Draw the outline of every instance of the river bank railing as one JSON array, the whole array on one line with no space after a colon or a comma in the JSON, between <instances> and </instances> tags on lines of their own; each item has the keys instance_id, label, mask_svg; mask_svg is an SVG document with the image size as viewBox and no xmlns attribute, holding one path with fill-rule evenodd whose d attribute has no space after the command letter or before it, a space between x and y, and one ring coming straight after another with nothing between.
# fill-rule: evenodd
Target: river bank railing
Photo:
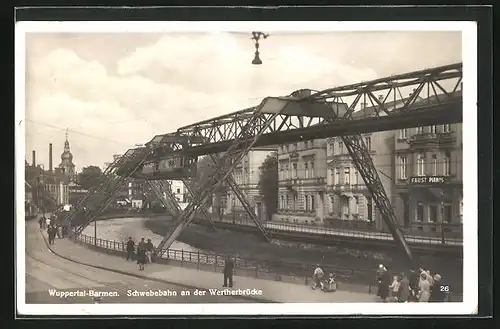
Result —
<instances>
[{"instance_id":1,"label":"river bank railing","mask_svg":"<svg viewBox=\"0 0 500 329\"><path fill-rule=\"evenodd\" d=\"M261 261L233 256L234 266L234 274L244 276L270 280L310 285L312 284L312 273L314 269L314 264L306 264L276 261ZM223 272L226 255L222 254L183 250L177 249L165 249L165 250L160 260L155 260L156 263L169 263L173 262L183 267L189 267L207 271L218 272ZM346 268L337 266L321 265L326 275L329 273L334 273L340 285L339 289L347 289L351 291L357 291L366 293L366 291L375 291L372 285L375 279L375 271L371 269L364 269ZM88 246L106 251L124 254L126 253L126 242L122 241L116 241L97 238L83 234L81 234L74 239L78 242Z\"/></svg>"},{"instance_id":2,"label":"river bank railing","mask_svg":"<svg viewBox=\"0 0 500 329\"><path fill-rule=\"evenodd\" d=\"M309 285L313 284L312 273L316 264L307 264L277 261L264 261L233 256L234 266L234 274L237 275L269 280ZM223 254L201 252L199 251L190 251L178 249L165 249L161 259L153 260L157 263L174 263L183 267L195 268L203 271L222 272L227 255ZM325 273L325 279L330 272L335 274L338 289L351 291L353 292L376 293L375 274L375 270L371 269L351 268L322 264L320 265ZM77 242L104 251L108 251L125 255L126 253L126 242L102 239L93 237L88 235L81 234L75 238Z\"/></svg>"}]
</instances>

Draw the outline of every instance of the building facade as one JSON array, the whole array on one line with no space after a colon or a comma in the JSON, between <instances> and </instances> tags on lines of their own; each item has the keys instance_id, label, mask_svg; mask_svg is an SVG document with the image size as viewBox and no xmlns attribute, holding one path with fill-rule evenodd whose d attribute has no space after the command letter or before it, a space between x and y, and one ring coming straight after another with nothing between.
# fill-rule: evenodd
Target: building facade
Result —
<instances>
[{"instance_id":1,"label":"building facade","mask_svg":"<svg viewBox=\"0 0 500 329\"><path fill-rule=\"evenodd\" d=\"M65 183L61 182L58 184L44 184L44 187L47 192L51 195L56 202L58 206L63 206L69 204L69 193L68 184L63 184Z\"/></svg>"},{"instance_id":2,"label":"building facade","mask_svg":"<svg viewBox=\"0 0 500 329\"><path fill-rule=\"evenodd\" d=\"M183 181L179 180L170 180L169 182L171 187L171 191L174 196L178 202L183 203L187 202L187 191Z\"/></svg>"},{"instance_id":3,"label":"building facade","mask_svg":"<svg viewBox=\"0 0 500 329\"><path fill-rule=\"evenodd\" d=\"M253 209L256 216L261 219L265 218L266 210L261 195L259 187L260 173L260 168L265 161L267 157L276 151L276 147L260 147L258 148L252 148L237 165L234 170L232 175L239 188L245 196L250 205ZM225 215L234 216L240 215L245 216L246 212L242 204L234 192L231 188L226 186L223 188L224 192L214 194L212 202L212 207L211 211L218 211L221 216Z\"/></svg>"},{"instance_id":4,"label":"building facade","mask_svg":"<svg viewBox=\"0 0 500 329\"><path fill-rule=\"evenodd\" d=\"M462 124L448 124L442 125L403 129L395 133L395 153L394 160L396 164L394 171L396 192L395 199L395 207L397 211L397 217L401 219L401 224L412 230L421 231L461 231L463 202L462 129Z\"/></svg>"},{"instance_id":5,"label":"building facade","mask_svg":"<svg viewBox=\"0 0 500 329\"><path fill-rule=\"evenodd\" d=\"M278 213L273 215L273 220L295 223L323 223L327 209L325 201L326 197L327 151L325 138L316 140L303 141L298 143L280 145L278 149Z\"/></svg>"}]
</instances>

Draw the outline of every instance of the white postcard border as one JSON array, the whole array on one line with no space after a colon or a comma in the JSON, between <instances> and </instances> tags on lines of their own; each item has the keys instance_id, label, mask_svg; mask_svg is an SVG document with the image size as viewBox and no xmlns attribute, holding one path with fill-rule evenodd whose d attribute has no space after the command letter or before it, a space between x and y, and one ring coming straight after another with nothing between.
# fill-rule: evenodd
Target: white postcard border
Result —
<instances>
[{"instance_id":1,"label":"white postcard border","mask_svg":"<svg viewBox=\"0 0 500 329\"><path fill-rule=\"evenodd\" d=\"M477 27L475 22L456 21L438 22L419 21L415 22L295 22L185 22L17 22L15 28L15 152L16 266L16 298L18 313L26 315L220 315L378 315L425 314L429 315L450 314L474 314L477 310L478 299L477 224L477 53ZM96 33L103 32L198 32L219 31L250 32L256 29L268 32L279 31L323 32L332 31L462 31L463 81L463 89L467 91L463 96L463 167L467 174L463 176L464 205L463 210L463 238L464 248L463 252L464 268L463 302L459 303L313 303L239 304L72 304L68 305L32 304L25 304L25 232L24 201L25 113L25 33L88 32Z\"/></svg>"}]
</instances>

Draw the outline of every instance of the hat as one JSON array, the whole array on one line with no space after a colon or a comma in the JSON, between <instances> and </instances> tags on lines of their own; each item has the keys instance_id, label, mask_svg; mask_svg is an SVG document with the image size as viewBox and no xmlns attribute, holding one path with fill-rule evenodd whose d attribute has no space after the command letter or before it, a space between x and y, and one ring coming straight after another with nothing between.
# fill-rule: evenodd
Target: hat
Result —
<instances>
[{"instance_id":1,"label":"hat","mask_svg":"<svg viewBox=\"0 0 500 329\"><path fill-rule=\"evenodd\" d=\"M434 280L436 281L440 281L441 280L441 276L439 274L435 274L437 275L434 275Z\"/></svg>"}]
</instances>

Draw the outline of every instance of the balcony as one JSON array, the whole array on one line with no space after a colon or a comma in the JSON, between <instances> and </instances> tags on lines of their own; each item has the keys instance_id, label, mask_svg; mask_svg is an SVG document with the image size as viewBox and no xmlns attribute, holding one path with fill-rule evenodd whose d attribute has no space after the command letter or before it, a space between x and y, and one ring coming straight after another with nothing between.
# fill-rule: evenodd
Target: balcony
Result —
<instances>
[{"instance_id":1,"label":"balcony","mask_svg":"<svg viewBox=\"0 0 500 329\"><path fill-rule=\"evenodd\" d=\"M451 131L447 132L438 133L437 136L437 137L439 144L444 145L455 144L456 142L456 134L454 131Z\"/></svg>"},{"instance_id":2,"label":"balcony","mask_svg":"<svg viewBox=\"0 0 500 329\"><path fill-rule=\"evenodd\" d=\"M438 134L434 133L420 133L418 134L412 135L410 139L409 138L409 143L411 147L418 147L433 146L437 145L439 141L438 136Z\"/></svg>"},{"instance_id":3,"label":"balcony","mask_svg":"<svg viewBox=\"0 0 500 329\"><path fill-rule=\"evenodd\" d=\"M368 191L368 190L365 184L335 184L333 185L329 185L327 190L329 191L327 192L335 193L339 194L347 192L350 193L363 193Z\"/></svg>"}]
</instances>

